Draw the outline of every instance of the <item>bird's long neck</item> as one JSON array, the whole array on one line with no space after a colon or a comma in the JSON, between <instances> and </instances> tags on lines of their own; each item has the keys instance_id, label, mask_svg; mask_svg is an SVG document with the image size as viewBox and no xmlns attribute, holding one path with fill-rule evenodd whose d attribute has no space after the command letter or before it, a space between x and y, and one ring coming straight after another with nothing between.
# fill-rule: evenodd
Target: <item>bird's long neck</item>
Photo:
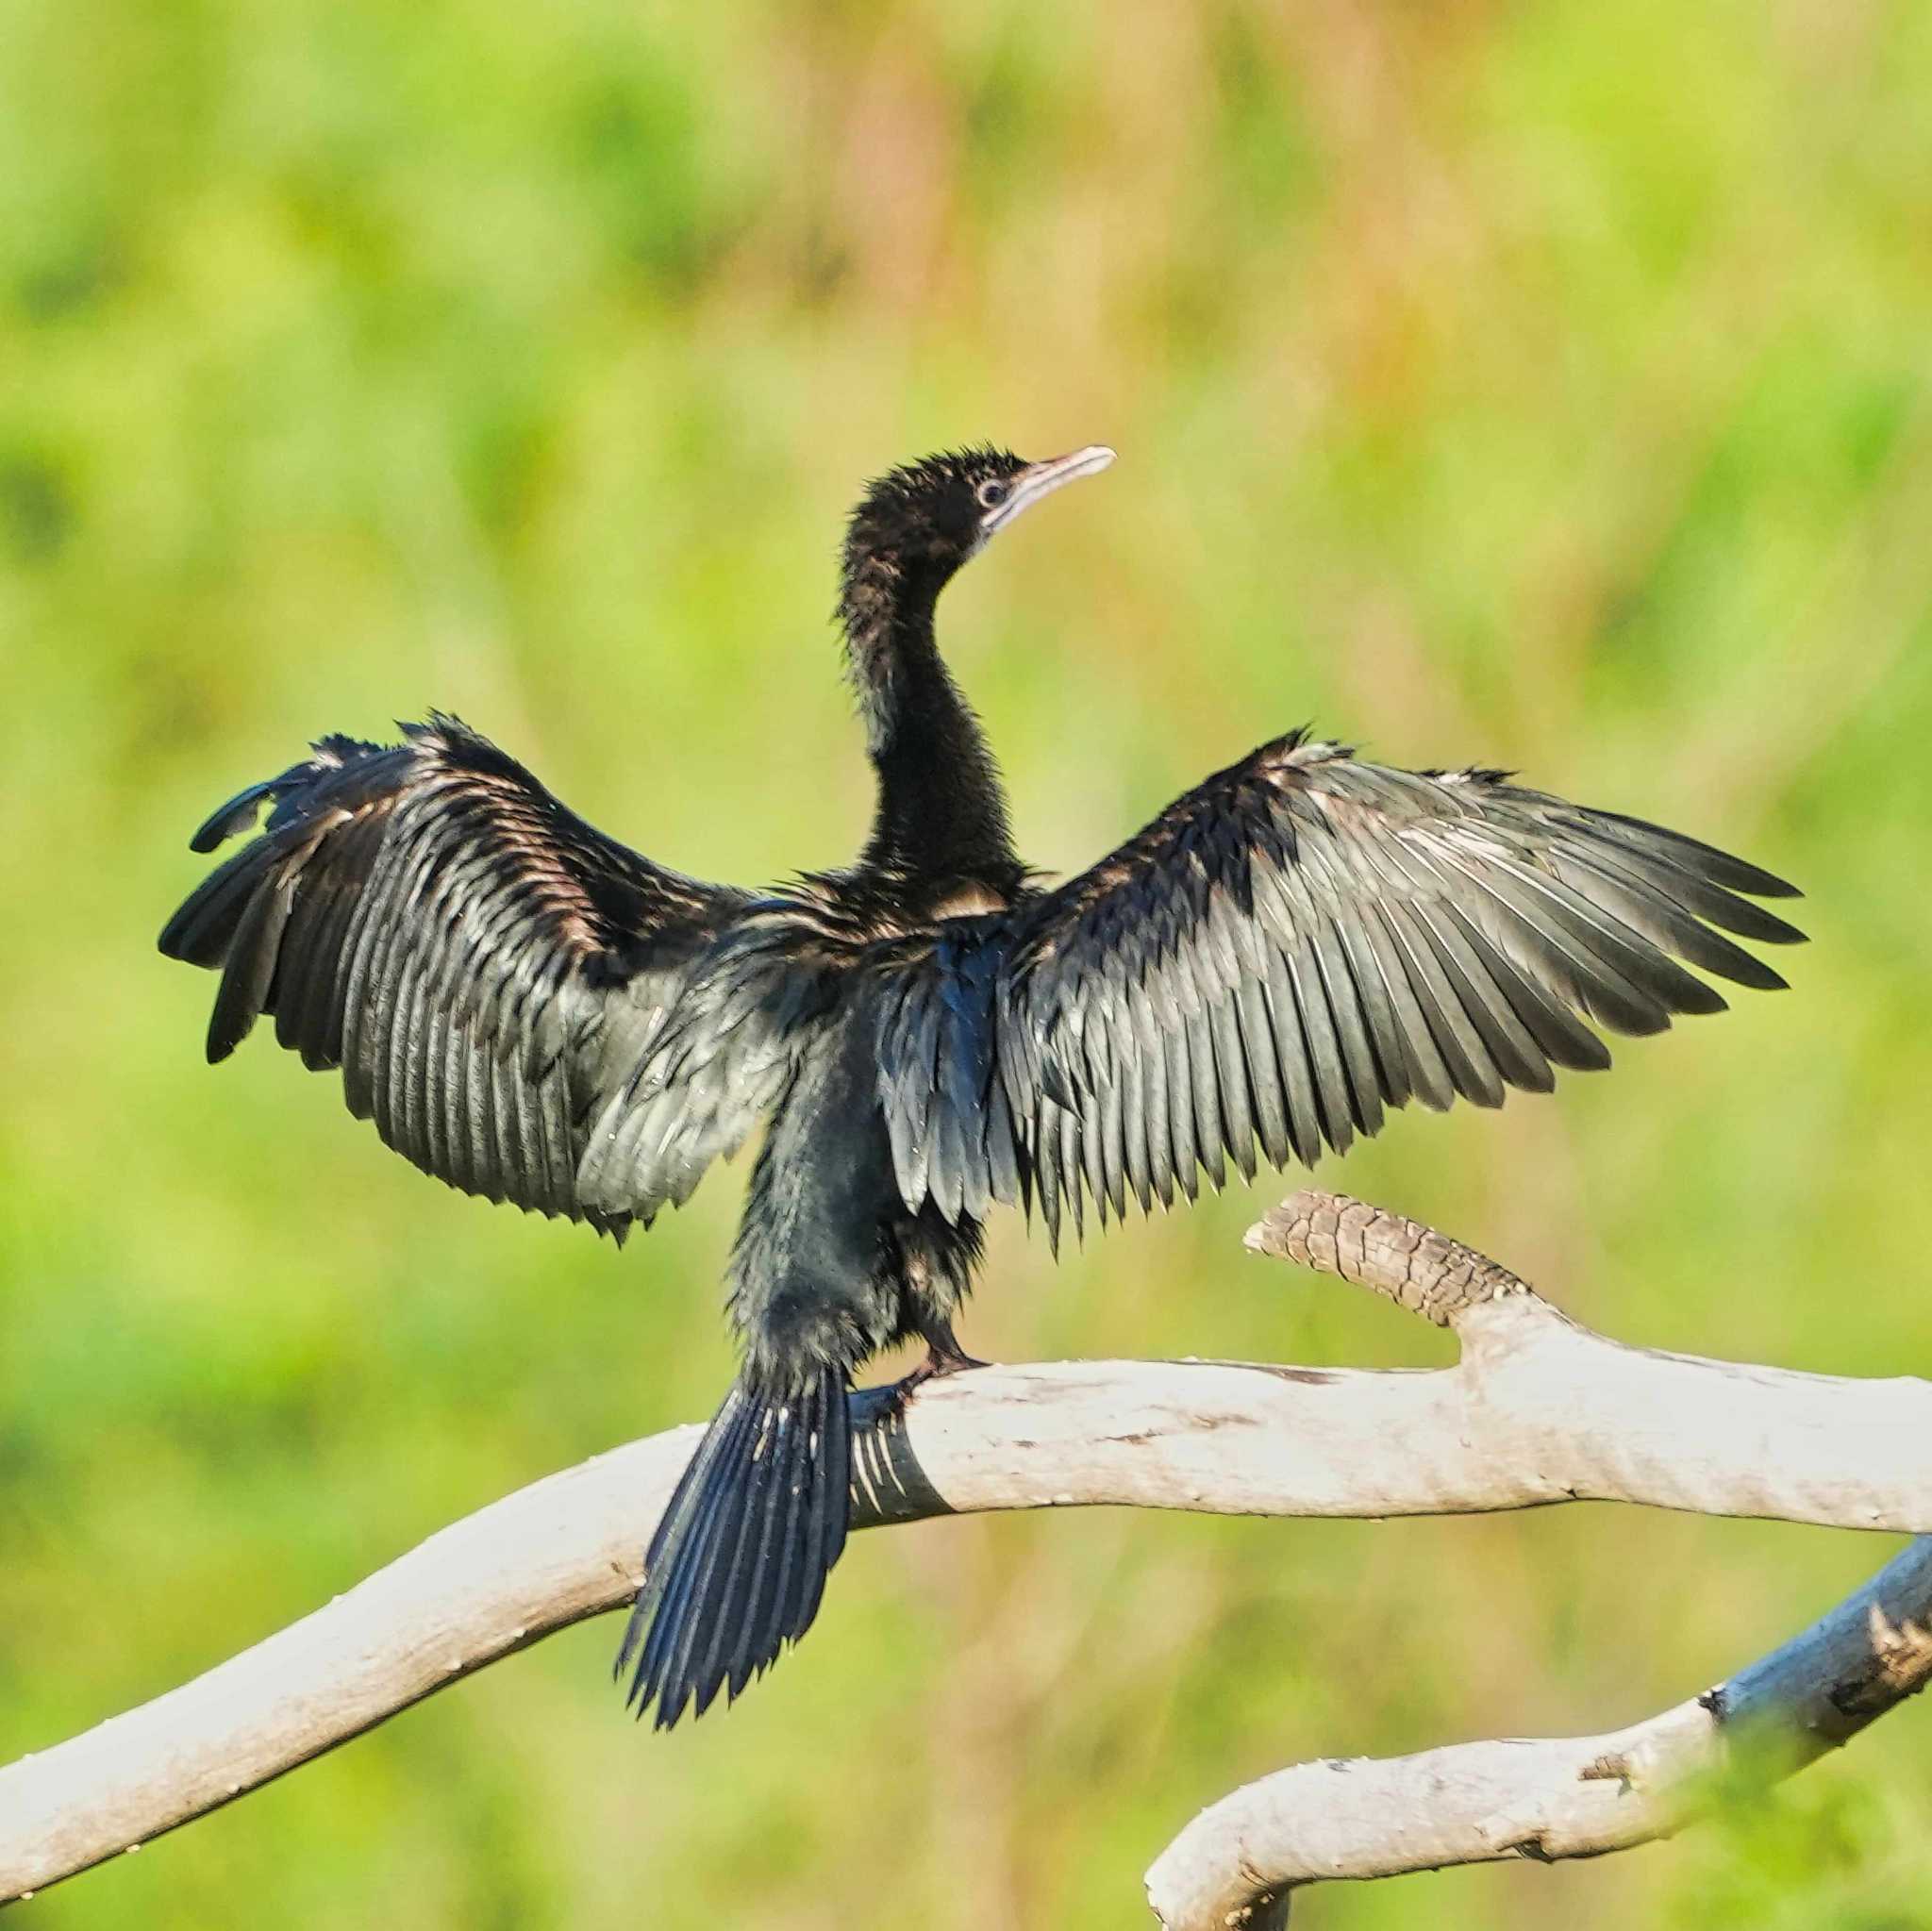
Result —
<instances>
[{"instance_id":1,"label":"bird's long neck","mask_svg":"<svg viewBox=\"0 0 1932 1931\"><path fill-rule=\"evenodd\" d=\"M850 660L868 730L868 749L878 781L874 826L860 862L869 871L911 883L985 882L1004 892L1016 888L1023 870L1012 846L1000 778L980 725L940 656L933 626L937 590L927 592L882 569L874 582L849 580L843 611Z\"/></svg>"}]
</instances>

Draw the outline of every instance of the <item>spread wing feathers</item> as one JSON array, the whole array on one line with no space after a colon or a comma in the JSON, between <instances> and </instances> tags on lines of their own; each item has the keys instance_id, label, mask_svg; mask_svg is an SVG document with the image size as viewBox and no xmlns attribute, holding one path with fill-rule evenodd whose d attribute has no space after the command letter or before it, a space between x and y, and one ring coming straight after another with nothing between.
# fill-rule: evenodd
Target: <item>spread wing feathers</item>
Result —
<instances>
[{"instance_id":1,"label":"spread wing feathers","mask_svg":"<svg viewBox=\"0 0 1932 1931\"><path fill-rule=\"evenodd\" d=\"M636 1198L583 1199L576 1175L592 1116L660 1028L692 961L750 902L747 895L661 869L577 820L517 763L454 719L436 714L390 747L337 736L318 741L309 758L223 805L194 835L192 849L206 853L270 809L263 831L200 885L160 936L162 953L223 973L207 1040L209 1061L225 1058L263 1013L274 1014L277 1039L313 1069L341 1067L348 1107L421 1168L468 1191L620 1232L663 1196L646 1184Z\"/></svg>"},{"instance_id":2,"label":"spread wing feathers","mask_svg":"<svg viewBox=\"0 0 1932 1931\"><path fill-rule=\"evenodd\" d=\"M664 1204L682 1205L713 1159L735 1153L758 1121L779 1104L796 1067L798 1047L807 1030L836 1001L842 964L802 906L784 899L767 899L745 914L695 966L662 1025L655 1029L593 1120L578 1174L579 1195L592 1209L650 1215Z\"/></svg>"},{"instance_id":3,"label":"spread wing feathers","mask_svg":"<svg viewBox=\"0 0 1932 1931\"><path fill-rule=\"evenodd\" d=\"M1722 1010L1725 1001L1687 965L1750 988L1780 988L1780 976L1725 935L1781 944L1803 935L1750 900L1795 894L1782 880L1700 842L1635 819L1582 808L1482 771L1412 774L1357 761L1348 749L1292 737L1268 745L1182 798L1120 850L1077 878L995 919L957 923L916 965L901 966L879 1010L882 1089L902 1193L955 1216L1035 1191L1053 1238L1068 1207L1078 1229L1090 1200L1101 1219L1224 1182L1227 1159L1251 1178L1258 1161L1308 1163L1379 1129L1388 1107L1501 1103L1506 1088L1548 1090L1557 1068L1601 1069L1609 1054L1586 1019L1614 1033L1654 1034L1678 1014Z\"/></svg>"}]
</instances>

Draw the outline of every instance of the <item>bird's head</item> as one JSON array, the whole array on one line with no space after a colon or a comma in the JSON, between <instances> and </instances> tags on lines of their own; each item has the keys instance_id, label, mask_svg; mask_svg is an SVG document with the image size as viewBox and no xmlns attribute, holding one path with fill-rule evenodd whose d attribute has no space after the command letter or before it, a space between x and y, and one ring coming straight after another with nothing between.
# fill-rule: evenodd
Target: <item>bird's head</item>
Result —
<instances>
[{"instance_id":1,"label":"bird's head","mask_svg":"<svg viewBox=\"0 0 1932 1931\"><path fill-rule=\"evenodd\" d=\"M959 567L1025 509L1069 481L1105 470L1115 458L1111 448L1095 444L1037 463L991 447L938 454L891 471L872 483L851 517L844 547L841 614L850 634L870 628L892 607L931 602Z\"/></svg>"}]
</instances>

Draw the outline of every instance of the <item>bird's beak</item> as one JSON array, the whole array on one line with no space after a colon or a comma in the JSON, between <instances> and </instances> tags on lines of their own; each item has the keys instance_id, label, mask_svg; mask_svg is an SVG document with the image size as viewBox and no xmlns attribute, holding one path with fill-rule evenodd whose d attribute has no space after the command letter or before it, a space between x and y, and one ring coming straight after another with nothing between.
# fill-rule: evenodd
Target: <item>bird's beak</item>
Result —
<instances>
[{"instance_id":1,"label":"bird's beak","mask_svg":"<svg viewBox=\"0 0 1932 1931\"><path fill-rule=\"evenodd\" d=\"M1070 481L1102 472L1115 460L1115 450L1104 445L1091 445L1062 456L1029 465L1012 476L1007 497L982 516L979 526L982 540L990 537L1014 520L1028 508Z\"/></svg>"}]
</instances>

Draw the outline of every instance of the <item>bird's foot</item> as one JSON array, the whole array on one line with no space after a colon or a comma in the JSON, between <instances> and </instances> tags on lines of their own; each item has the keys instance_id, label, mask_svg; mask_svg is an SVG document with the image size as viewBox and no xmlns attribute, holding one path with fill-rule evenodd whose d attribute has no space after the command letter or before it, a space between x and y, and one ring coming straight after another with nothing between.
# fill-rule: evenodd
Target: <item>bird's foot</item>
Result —
<instances>
[{"instance_id":1,"label":"bird's foot","mask_svg":"<svg viewBox=\"0 0 1932 1931\"><path fill-rule=\"evenodd\" d=\"M986 1367L991 1364L966 1353L948 1329L937 1338L928 1337L927 1354L908 1373L880 1391L884 1398L879 1419L889 1422L899 1419L918 1390L929 1381L961 1372Z\"/></svg>"},{"instance_id":2,"label":"bird's foot","mask_svg":"<svg viewBox=\"0 0 1932 1931\"><path fill-rule=\"evenodd\" d=\"M988 1362L967 1353L947 1328L937 1338L928 1337L927 1356L905 1379L909 1388L915 1388L924 1382L937 1377L989 1366Z\"/></svg>"}]
</instances>

